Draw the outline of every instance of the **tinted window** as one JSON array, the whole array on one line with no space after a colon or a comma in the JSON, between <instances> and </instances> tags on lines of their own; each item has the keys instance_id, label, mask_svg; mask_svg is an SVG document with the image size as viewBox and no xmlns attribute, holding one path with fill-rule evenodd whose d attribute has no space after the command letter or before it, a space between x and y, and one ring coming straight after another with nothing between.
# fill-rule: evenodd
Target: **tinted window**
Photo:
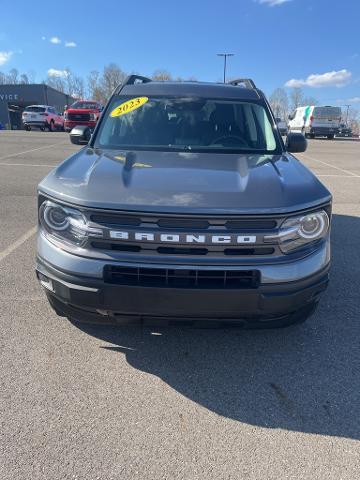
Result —
<instances>
[{"instance_id":1,"label":"tinted window","mask_svg":"<svg viewBox=\"0 0 360 480\"><path fill-rule=\"evenodd\" d=\"M262 105L248 102L194 98L170 98L158 97L146 98L145 102L140 105L139 98L117 97L112 102L95 141L95 145L104 148L145 149L207 151L275 153L282 150L275 137L268 113ZM127 101L126 111L118 116L119 108Z\"/></svg>"},{"instance_id":2,"label":"tinted window","mask_svg":"<svg viewBox=\"0 0 360 480\"><path fill-rule=\"evenodd\" d=\"M46 111L45 107L31 106L27 107L25 109L26 112L31 112L42 113Z\"/></svg>"},{"instance_id":3,"label":"tinted window","mask_svg":"<svg viewBox=\"0 0 360 480\"><path fill-rule=\"evenodd\" d=\"M329 106L330 107L315 107L313 112L313 116L316 118L337 118L341 117L341 108L337 107L333 107Z\"/></svg>"},{"instance_id":4,"label":"tinted window","mask_svg":"<svg viewBox=\"0 0 360 480\"><path fill-rule=\"evenodd\" d=\"M72 104L70 108L79 109L99 109L99 105L95 103L91 102L76 102Z\"/></svg>"}]
</instances>

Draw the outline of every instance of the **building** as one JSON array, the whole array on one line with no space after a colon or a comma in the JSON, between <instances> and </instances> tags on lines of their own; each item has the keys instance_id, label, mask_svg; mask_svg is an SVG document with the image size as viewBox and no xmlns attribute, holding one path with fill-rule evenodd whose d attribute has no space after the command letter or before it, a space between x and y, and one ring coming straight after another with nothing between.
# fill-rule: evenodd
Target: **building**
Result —
<instances>
[{"instance_id":1,"label":"building","mask_svg":"<svg viewBox=\"0 0 360 480\"><path fill-rule=\"evenodd\" d=\"M9 85L0 85L0 122L4 128L15 129L23 129L21 115L25 107L31 105L46 105L53 106L59 113L63 113L65 105L69 105L76 100L72 97L56 90L51 87L44 84L31 84L27 85L21 84Z\"/></svg>"}]
</instances>

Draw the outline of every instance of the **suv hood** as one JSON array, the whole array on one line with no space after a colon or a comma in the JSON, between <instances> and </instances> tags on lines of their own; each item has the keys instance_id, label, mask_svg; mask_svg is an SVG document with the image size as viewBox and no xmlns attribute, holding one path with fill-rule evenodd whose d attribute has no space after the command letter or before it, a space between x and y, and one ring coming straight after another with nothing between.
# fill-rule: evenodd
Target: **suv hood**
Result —
<instances>
[{"instance_id":1,"label":"suv hood","mask_svg":"<svg viewBox=\"0 0 360 480\"><path fill-rule=\"evenodd\" d=\"M99 150L86 147L66 160L48 175L39 185L40 191L54 198L77 205L97 208L154 212L230 214L244 214L256 213L260 214L298 211L328 202L331 198L330 193L322 184L303 164L290 154L276 155L224 154L140 151L132 152Z\"/></svg>"}]
</instances>

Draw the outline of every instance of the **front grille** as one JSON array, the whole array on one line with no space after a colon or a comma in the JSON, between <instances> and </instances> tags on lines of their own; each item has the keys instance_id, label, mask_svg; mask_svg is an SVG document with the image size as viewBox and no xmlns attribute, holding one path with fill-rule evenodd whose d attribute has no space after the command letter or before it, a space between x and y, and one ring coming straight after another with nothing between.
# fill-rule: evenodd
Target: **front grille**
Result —
<instances>
[{"instance_id":1,"label":"front grille","mask_svg":"<svg viewBox=\"0 0 360 480\"><path fill-rule=\"evenodd\" d=\"M182 269L151 268L143 267L128 267L107 265L104 270L104 279L106 283L120 285L150 287L206 289L244 289L257 288L260 282L260 273L256 270L204 270Z\"/></svg>"},{"instance_id":2,"label":"front grille","mask_svg":"<svg viewBox=\"0 0 360 480\"><path fill-rule=\"evenodd\" d=\"M171 256L208 257L212 259L236 257L236 258L247 257L282 255L276 244L265 244L263 239L264 235L275 235L282 221L281 217L270 218L262 216L210 215L179 215L130 212L92 211L87 214L91 226L102 229L104 234L100 240L90 239L87 247L99 251L129 254L138 253L139 257L149 255ZM231 241L221 242L211 241L214 236L225 236L230 236ZM236 241L237 236L246 238L250 235L256 237L255 243L240 240ZM136 238L134 233L152 235L151 239ZM114 233L124 232L128 234L127 238L116 237ZM162 234L178 238L173 240L161 239ZM198 240L202 236L203 240Z\"/></svg>"},{"instance_id":3,"label":"front grille","mask_svg":"<svg viewBox=\"0 0 360 480\"><path fill-rule=\"evenodd\" d=\"M257 247L229 248L223 248L220 250L213 250L214 254L221 252L223 254L229 256L235 256L272 255L275 249L273 247L265 246L255 246ZM211 250L205 247L191 247L181 246L177 247L161 246L156 248L157 253L165 255L206 255L211 254ZM93 241L91 244L92 248L96 249L129 252L140 252L147 249L138 245L129 245L110 242Z\"/></svg>"},{"instance_id":4,"label":"front grille","mask_svg":"<svg viewBox=\"0 0 360 480\"><path fill-rule=\"evenodd\" d=\"M90 114L88 113L68 113L67 118L68 120L73 121L90 121Z\"/></svg>"},{"instance_id":5,"label":"front grille","mask_svg":"<svg viewBox=\"0 0 360 480\"><path fill-rule=\"evenodd\" d=\"M253 219L231 219L218 217L214 217L208 220L204 219L188 218L160 217L149 215L144 216L136 215L132 216L121 214L116 215L112 214L97 214L90 215L91 221L99 225L119 227L124 226L151 226L159 229L170 230L169 229L199 231L208 230L213 228L220 227L227 231L233 230L250 232L255 231L266 231L274 229L277 225L277 221L273 219L265 219L261 218Z\"/></svg>"}]
</instances>

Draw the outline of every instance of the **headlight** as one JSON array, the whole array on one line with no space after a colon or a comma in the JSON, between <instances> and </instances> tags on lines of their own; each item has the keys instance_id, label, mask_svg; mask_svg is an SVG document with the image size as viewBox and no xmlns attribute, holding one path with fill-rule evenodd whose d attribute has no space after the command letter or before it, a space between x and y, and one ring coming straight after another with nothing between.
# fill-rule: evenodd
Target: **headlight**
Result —
<instances>
[{"instance_id":1,"label":"headlight","mask_svg":"<svg viewBox=\"0 0 360 480\"><path fill-rule=\"evenodd\" d=\"M96 119L96 114L94 113L90 113L90 119L91 121L95 121Z\"/></svg>"},{"instance_id":2,"label":"headlight","mask_svg":"<svg viewBox=\"0 0 360 480\"><path fill-rule=\"evenodd\" d=\"M66 112L64 112L64 120L67 120L68 116L68 113Z\"/></svg>"},{"instance_id":3,"label":"headlight","mask_svg":"<svg viewBox=\"0 0 360 480\"><path fill-rule=\"evenodd\" d=\"M282 224L277 235L268 235L264 236L264 241L271 243L277 241L282 252L287 253L310 243L317 241L325 236L329 229L329 218L327 214L324 210L320 210L320 211L309 213L305 215L287 219Z\"/></svg>"},{"instance_id":4,"label":"headlight","mask_svg":"<svg viewBox=\"0 0 360 480\"><path fill-rule=\"evenodd\" d=\"M86 243L88 237L102 237L102 230L95 228L89 226L84 215L78 210L63 206L50 201L45 201L40 205L39 216L40 222L46 234L62 242L81 247Z\"/></svg>"}]
</instances>

